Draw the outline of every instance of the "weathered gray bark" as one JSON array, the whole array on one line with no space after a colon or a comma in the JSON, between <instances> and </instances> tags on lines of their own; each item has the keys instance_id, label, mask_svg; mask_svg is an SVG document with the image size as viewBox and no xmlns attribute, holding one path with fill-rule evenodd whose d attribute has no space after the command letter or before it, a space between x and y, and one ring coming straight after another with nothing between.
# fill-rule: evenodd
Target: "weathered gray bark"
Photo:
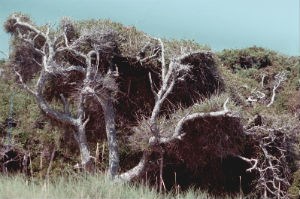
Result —
<instances>
[{"instance_id":1,"label":"weathered gray bark","mask_svg":"<svg viewBox=\"0 0 300 199\"><path fill-rule=\"evenodd\" d=\"M47 80L47 73L43 71L42 71L36 87L37 87L35 95L34 95L36 99L38 105L43 112L48 116L55 119L56 120L69 125L73 126L76 132L75 135L76 140L78 144L80 150L81 164L85 168L87 164L91 162L91 158L90 153L88 147L85 130L86 123L82 121L82 116L80 116L80 115L84 113L79 113L79 117L80 118L73 118L69 112L66 112L62 113L51 108L47 102L45 100L42 94L43 89ZM65 106L65 111L68 110Z\"/></svg>"},{"instance_id":2,"label":"weathered gray bark","mask_svg":"<svg viewBox=\"0 0 300 199\"><path fill-rule=\"evenodd\" d=\"M88 148L87 140L86 136L85 129L83 126L79 126L78 128L78 132L75 133L75 136L76 140L78 143L80 151L81 159L81 163L84 168L88 170L90 170L91 169L86 167L90 167L91 159L90 152Z\"/></svg>"},{"instance_id":3,"label":"weathered gray bark","mask_svg":"<svg viewBox=\"0 0 300 199\"><path fill-rule=\"evenodd\" d=\"M145 171L147 165L151 154L151 152L147 150L148 151L144 151L143 156L137 165L131 169L117 176L116 179L118 181L122 181L129 182L136 178L137 178L142 175Z\"/></svg>"},{"instance_id":4,"label":"weathered gray bark","mask_svg":"<svg viewBox=\"0 0 300 199\"><path fill-rule=\"evenodd\" d=\"M68 112L62 113L51 108L42 95L42 93L45 83L47 80L47 75L48 74L43 71L42 71L39 79L37 84L37 88L35 93L34 95L36 99L38 105L41 110L48 116L55 119L56 120L69 125L73 126L76 132L75 135L76 140L78 144L80 150L81 164L83 167L91 161L90 153L88 147L85 130L85 123L82 123L81 118L73 118ZM65 111L67 110L65 107Z\"/></svg>"},{"instance_id":5,"label":"weathered gray bark","mask_svg":"<svg viewBox=\"0 0 300 199\"><path fill-rule=\"evenodd\" d=\"M275 81L272 91L272 95L271 100L267 106L268 107L270 107L274 102L275 101L276 89L280 86L281 82L285 81L286 79L286 72L284 71L279 73L275 76Z\"/></svg>"},{"instance_id":6,"label":"weathered gray bark","mask_svg":"<svg viewBox=\"0 0 300 199\"><path fill-rule=\"evenodd\" d=\"M117 175L119 168L119 156L117 139L115 123L115 116L113 104L112 99L107 99L101 103L104 115L106 130L108 144L109 154L109 169L108 169L110 177L113 178Z\"/></svg>"}]
</instances>

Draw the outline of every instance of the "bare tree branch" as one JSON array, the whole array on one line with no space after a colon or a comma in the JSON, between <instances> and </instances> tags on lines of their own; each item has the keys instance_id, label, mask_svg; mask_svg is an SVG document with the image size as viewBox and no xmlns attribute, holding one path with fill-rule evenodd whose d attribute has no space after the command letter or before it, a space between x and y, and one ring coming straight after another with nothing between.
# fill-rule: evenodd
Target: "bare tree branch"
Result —
<instances>
[{"instance_id":1,"label":"bare tree branch","mask_svg":"<svg viewBox=\"0 0 300 199\"><path fill-rule=\"evenodd\" d=\"M22 22L20 18L18 16L14 15L11 18L16 20L16 23L13 25L17 27L20 26L24 28L29 29L29 30L34 32L39 35L40 35L44 38L46 39L46 35L41 31L36 28L30 24L25 22Z\"/></svg>"},{"instance_id":2,"label":"bare tree branch","mask_svg":"<svg viewBox=\"0 0 300 199\"><path fill-rule=\"evenodd\" d=\"M156 100L157 102L158 98L157 94L154 88L154 83L153 83L151 74L149 71L149 75L148 73L150 84L151 90L155 98L155 102Z\"/></svg>"},{"instance_id":3,"label":"bare tree branch","mask_svg":"<svg viewBox=\"0 0 300 199\"><path fill-rule=\"evenodd\" d=\"M157 142L161 144L164 143L168 143L172 141L177 139L181 140L184 135L185 135L182 131L183 126L186 122L201 118L210 117L230 116L232 116L226 105L228 103L229 99L228 97L224 103L223 108L225 109L221 111L202 113L196 113L188 115L182 118L177 124L174 131L173 135L169 137L161 137L157 140L154 139L154 137L150 138L149 142L151 143L149 144L154 144L154 142Z\"/></svg>"},{"instance_id":4,"label":"bare tree branch","mask_svg":"<svg viewBox=\"0 0 300 199\"><path fill-rule=\"evenodd\" d=\"M278 73L275 77L275 82L273 87L271 100L270 103L266 106L269 107L274 103L276 93L276 89L279 87L282 82L286 80L286 72L282 72Z\"/></svg>"},{"instance_id":5,"label":"bare tree branch","mask_svg":"<svg viewBox=\"0 0 300 199\"><path fill-rule=\"evenodd\" d=\"M164 44L160 38L158 38L158 40L161 46L161 57L162 73L162 81L164 81L165 76L167 68L166 70L165 55L165 53Z\"/></svg>"},{"instance_id":6,"label":"bare tree branch","mask_svg":"<svg viewBox=\"0 0 300 199\"><path fill-rule=\"evenodd\" d=\"M285 143L285 134L282 134L283 137L274 135L277 130L260 126L255 126L247 131L254 132L252 135L256 135L255 133L260 132L257 134L259 141L260 139L259 147L262 153L258 158L249 158L238 156L238 157L247 162L252 166L245 171L251 172L254 170L258 172L259 177L256 184L257 189L260 193L260 195L266 198L280 198L284 199L288 198L287 191L289 184L289 177L290 173L286 159L286 155L287 151L283 147ZM259 131L255 130L259 128ZM263 132L263 136L261 135Z\"/></svg>"},{"instance_id":7,"label":"bare tree branch","mask_svg":"<svg viewBox=\"0 0 300 199\"><path fill-rule=\"evenodd\" d=\"M264 74L262 75L261 84L261 88L265 87L264 86L264 82L266 75Z\"/></svg>"}]
</instances>

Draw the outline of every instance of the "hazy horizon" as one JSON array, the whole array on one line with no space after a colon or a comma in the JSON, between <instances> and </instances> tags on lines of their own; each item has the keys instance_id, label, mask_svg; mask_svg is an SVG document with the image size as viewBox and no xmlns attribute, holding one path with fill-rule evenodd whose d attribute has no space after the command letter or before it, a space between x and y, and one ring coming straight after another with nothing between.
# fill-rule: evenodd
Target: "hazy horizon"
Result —
<instances>
[{"instance_id":1,"label":"hazy horizon","mask_svg":"<svg viewBox=\"0 0 300 199\"><path fill-rule=\"evenodd\" d=\"M49 1L33 0L9 0L11 1L0 0L0 22L2 26L7 17L14 12L22 12L31 16L33 21L39 25L49 22L52 24L58 24L61 17L68 16L76 20L96 18L94 19L108 19L128 25L133 25L138 29L156 37L162 37L170 39L189 39L210 46L215 52L224 49L249 47L254 45L274 50L287 55L300 55L299 32L299 0L253 0L249 1L243 0L229 0L225 1L217 0L189 0L185 1L173 0L167 0L163 1L155 0L98 0L91 0L84 2L77 0L66 0L62 2L58 0ZM0 33L1 51L8 52L9 40L9 35L5 33L2 27ZM0 58L4 57L1 53Z\"/></svg>"}]
</instances>

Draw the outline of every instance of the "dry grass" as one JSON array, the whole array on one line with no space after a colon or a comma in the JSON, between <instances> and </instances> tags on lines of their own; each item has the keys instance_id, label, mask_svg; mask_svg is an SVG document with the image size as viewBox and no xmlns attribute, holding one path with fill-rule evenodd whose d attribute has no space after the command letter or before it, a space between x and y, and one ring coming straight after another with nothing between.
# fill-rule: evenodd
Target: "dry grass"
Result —
<instances>
[{"instance_id":1,"label":"dry grass","mask_svg":"<svg viewBox=\"0 0 300 199\"><path fill-rule=\"evenodd\" d=\"M109 20L86 20L84 21L80 21L75 24L76 29L91 29L94 27L109 29L112 29L118 33L120 40L120 49L123 56L128 57L136 57L141 50L144 46L150 43L152 44L152 48L158 45L158 41L145 33L136 29L135 27L129 26L125 26L119 23L113 22ZM166 58L172 58L176 55L193 51L200 50L207 50L211 49L208 46L202 45L190 40L162 40L165 44Z\"/></svg>"},{"instance_id":2,"label":"dry grass","mask_svg":"<svg viewBox=\"0 0 300 199\"><path fill-rule=\"evenodd\" d=\"M184 199L205 199L216 198L209 195L205 192L190 190L186 192L174 195L172 194L159 194L154 190L142 185L137 186L128 184L117 184L108 179L105 175L84 175L80 176L61 177L51 180L50 184L42 180L32 179L27 179L21 176L8 177L6 176L0 176L0 198L4 199L17 198L42 198L46 199L59 198L63 199L65 198L106 199L117 198L128 199L136 199L140 198L145 199L169 199L173 198Z\"/></svg>"}]
</instances>

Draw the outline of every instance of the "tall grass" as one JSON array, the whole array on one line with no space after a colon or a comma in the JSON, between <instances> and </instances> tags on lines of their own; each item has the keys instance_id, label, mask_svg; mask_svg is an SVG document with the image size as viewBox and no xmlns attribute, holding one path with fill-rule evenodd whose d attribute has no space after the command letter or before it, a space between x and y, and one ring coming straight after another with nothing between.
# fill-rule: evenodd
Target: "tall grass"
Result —
<instances>
[{"instance_id":1,"label":"tall grass","mask_svg":"<svg viewBox=\"0 0 300 199\"><path fill-rule=\"evenodd\" d=\"M140 199L156 199L165 198L192 199L190 198L206 199L211 198L207 193L191 190L177 195L171 194L159 194L154 189L141 185L138 186L129 184L116 183L110 180L104 175L87 175L83 176L58 177L47 183L43 180L31 179L31 180L22 176L15 176L11 177L5 176L0 176L0 199L25 198L33 199L38 198L48 199L57 198L61 199L66 198L104 199L109 199L128 198L132 199L136 198Z\"/></svg>"}]
</instances>

